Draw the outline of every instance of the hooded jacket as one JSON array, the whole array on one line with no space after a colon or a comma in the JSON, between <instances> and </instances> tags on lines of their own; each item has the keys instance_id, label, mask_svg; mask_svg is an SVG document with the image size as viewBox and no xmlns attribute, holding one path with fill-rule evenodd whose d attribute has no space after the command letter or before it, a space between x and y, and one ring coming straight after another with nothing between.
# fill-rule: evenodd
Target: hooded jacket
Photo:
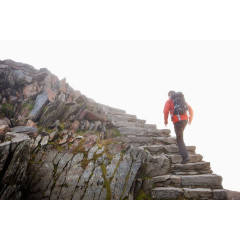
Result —
<instances>
[{"instance_id":1,"label":"hooded jacket","mask_svg":"<svg viewBox=\"0 0 240 240\"><path fill-rule=\"evenodd\" d=\"M168 124L168 121L169 111L171 116L172 115L174 111L174 104L172 100L170 99L168 99L165 104L163 114L164 112L164 124ZM190 114L189 118L187 113L180 115L180 119L183 120L189 120L190 125L191 124L193 117L193 110L190 105L187 104L189 109L189 114ZM179 120L177 115L173 115L172 119L171 119L173 122L173 124L179 121Z\"/></svg>"}]
</instances>

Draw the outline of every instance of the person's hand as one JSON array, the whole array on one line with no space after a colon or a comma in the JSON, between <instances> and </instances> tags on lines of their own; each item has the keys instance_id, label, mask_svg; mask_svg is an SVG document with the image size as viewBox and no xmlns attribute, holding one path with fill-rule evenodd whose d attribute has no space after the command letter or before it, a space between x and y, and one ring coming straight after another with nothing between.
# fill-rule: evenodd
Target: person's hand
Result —
<instances>
[{"instance_id":1,"label":"person's hand","mask_svg":"<svg viewBox=\"0 0 240 240\"><path fill-rule=\"evenodd\" d=\"M165 127L167 127L168 123L165 123Z\"/></svg>"}]
</instances>

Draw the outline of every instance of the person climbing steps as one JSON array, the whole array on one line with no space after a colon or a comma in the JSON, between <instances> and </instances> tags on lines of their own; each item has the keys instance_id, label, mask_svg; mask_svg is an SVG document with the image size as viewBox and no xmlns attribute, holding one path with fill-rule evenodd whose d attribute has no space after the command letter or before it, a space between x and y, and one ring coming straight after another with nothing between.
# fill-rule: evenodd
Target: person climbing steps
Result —
<instances>
[{"instance_id":1,"label":"person climbing steps","mask_svg":"<svg viewBox=\"0 0 240 240\"><path fill-rule=\"evenodd\" d=\"M182 92L169 91L168 94L169 99L166 101L163 112L164 114L164 123L167 128L169 112L171 116L171 120L173 123L176 136L177 145L179 149L179 153L182 157L182 161L181 164L185 164L189 161L189 157L184 140L183 134L186 126L189 122L189 126L191 124L193 117L193 110L190 105L186 103L184 96ZM189 112L189 118L187 112Z\"/></svg>"}]
</instances>

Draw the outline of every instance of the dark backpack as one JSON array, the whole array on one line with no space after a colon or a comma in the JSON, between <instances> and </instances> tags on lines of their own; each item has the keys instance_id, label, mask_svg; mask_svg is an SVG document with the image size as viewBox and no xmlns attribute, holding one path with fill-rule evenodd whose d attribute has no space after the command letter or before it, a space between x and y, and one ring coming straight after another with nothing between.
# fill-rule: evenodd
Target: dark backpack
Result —
<instances>
[{"instance_id":1,"label":"dark backpack","mask_svg":"<svg viewBox=\"0 0 240 240\"><path fill-rule=\"evenodd\" d=\"M174 104L174 110L173 115L179 115L177 114L181 115L184 114L189 110L183 94L182 92L177 92L173 94L172 93L171 98Z\"/></svg>"}]
</instances>

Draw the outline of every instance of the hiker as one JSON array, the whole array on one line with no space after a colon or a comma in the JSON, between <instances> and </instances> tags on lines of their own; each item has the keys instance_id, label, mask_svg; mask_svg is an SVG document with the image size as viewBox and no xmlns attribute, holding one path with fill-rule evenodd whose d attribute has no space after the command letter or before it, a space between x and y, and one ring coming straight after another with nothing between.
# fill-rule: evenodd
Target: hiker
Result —
<instances>
[{"instance_id":1,"label":"hiker","mask_svg":"<svg viewBox=\"0 0 240 240\"><path fill-rule=\"evenodd\" d=\"M168 95L169 99L166 101L163 113L164 113L164 123L167 128L168 121L169 111L171 116L171 120L173 121L175 133L176 133L176 139L179 150L180 155L182 156L182 160L181 164L184 164L188 162L189 158L187 150L184 142L183 135L184 130L187 124L187 123L191 124L193 117L193 111L191 107L187 104L184 98L184 96L181 92L169 91ZM187 111L189 111L190 116L188 117Z\"/></svg>"}]
</instances>

